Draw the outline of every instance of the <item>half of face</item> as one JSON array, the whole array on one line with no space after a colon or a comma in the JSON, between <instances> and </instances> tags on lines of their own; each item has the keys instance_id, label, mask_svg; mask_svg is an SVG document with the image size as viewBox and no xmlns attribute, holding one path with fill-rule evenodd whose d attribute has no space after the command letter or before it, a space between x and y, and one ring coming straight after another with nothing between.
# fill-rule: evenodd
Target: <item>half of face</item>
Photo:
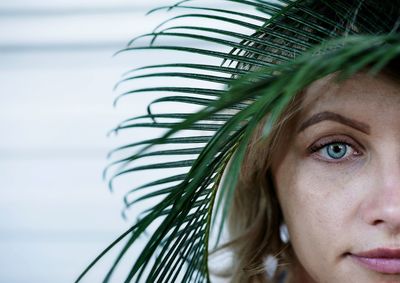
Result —
<instances>
[{"instance_id":1,"label":"half of face","mask_svg":"<svg viewBox=\"0 0 400 283\"><path fill-rule=\"evenodd\" d=\"M292 125L290 137L279 146L279 156L275 158L272 169L278 197L284 218L289 230L290 240L298 263L293 269L309 282L400 282L400 82L392 77L382 74L372 77L364 73L360 73L343 82L337 83L332 76L317 81L306 90L302 99L302 108Z\"/></svg>"}]
</instances>

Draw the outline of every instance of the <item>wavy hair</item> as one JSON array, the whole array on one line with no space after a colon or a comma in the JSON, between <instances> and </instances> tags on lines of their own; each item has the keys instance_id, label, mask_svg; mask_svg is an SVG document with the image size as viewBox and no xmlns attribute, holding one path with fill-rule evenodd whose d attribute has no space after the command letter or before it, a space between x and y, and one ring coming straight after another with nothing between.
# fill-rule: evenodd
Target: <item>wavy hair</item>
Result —
<instances>
[{"instance_id":1,"label":"wavy hair","mask_svg":"<svg viewBox=\"0 0 400 283\"><path fill-rule=\"evenodd\" d=\"M228 224L231 241L226 245L234 252L234 260L230 275L233 283L266 283L279 282L284 275L292 276L289 269L295 258L290 242L283 242L280 236L280 227L284 222L276 192L271 167L273 160L279 156L280 145L288 143L284 140L289 138L292 123L301 107L301 101L304 91L300 91L293 99L284 110L266 139L262 135L263 128L269 117L269 112L258 126L248 146L236 187ZM326 23L330 21L340 23L341 28L331 29L332 38L339 37L345 37L352 34L378 34L390 32L390 27L394 30L398 28L398 8L394 2L392 6L383 5L381 6L373 1L347 1L352 8L347 11L347 17L342 15L332 8L336 3L329 4L325 1L305 1L304 9L294 10L286 17L276 23L276 27L269 27L273 31L282 32L287 36L287 40L267 33L260 33L253 35L268 42L272 42L286 46L293 50L299 50L303 48L291 42L289 38L301 38L301 34L291 32L285 29L280 29L281 25L290 23L290 18L304 17L304 10L311 9L322 18L310 18L310 23L325 28L330 28ZM296 53L286 53L280 49L276 49L257 44L257 48L269 49L273 56L259 59L274 64L281 64L285 62L278 59L280 55L286 58L295 59ZM363 17L374 9L376 17L386 17L387 22L372 29ZM386 74L399 79L399 58L391 61L382 71ZM311 34L319 35L319 31L311 27L307 23L297 28ZM266 272L269 266L276 269L275 273ZM238 68L254 69L253 66L238 66ZM268 264L267 259L272 257L276 262ZM245 56L258 58L255 54L246 53Z\"/></svg>"}]
</instances>

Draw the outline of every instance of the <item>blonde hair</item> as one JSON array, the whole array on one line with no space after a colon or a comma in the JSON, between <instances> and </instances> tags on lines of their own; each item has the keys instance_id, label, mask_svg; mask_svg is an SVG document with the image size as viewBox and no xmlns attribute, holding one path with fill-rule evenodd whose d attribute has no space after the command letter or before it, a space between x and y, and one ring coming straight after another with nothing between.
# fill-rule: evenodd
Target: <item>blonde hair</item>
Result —
<instances>
[{"instance_id":1,"label":"blonde hair","mask_svg":"<svg viewBox=\"0 0 400 283\"><path fill-rule=\"evenodd\" d=\"M246 156L241 168L241 172L235 190L234 200L231 209L228 226L231 240L226 246L233 251L234 257L231 273L231 282L238 283L265 283L276 282L284 272L289 273L295 258L290 242L285 244L280 238L280 226L284 221L276 193L271 167L274 159L279 157L279 152L290 137L290 131L301 106L301 101L305 90L299 93L295 97L282 113L272 131L266 139L262 138L262 130L268 119L268 113L264 120L258 126L248 146ZM243 56L255 58L270 64L280 64L284 62L281 57L291 61L296 55L303 52L305 48L285 38L298 38L307 43L308 39L299 34L286 30L278 25L269 27L276 33L284 34L282 38L260 31L254 34L255 38L262 39L267 44L244 42L254 47L269 51L270 56L260 55L244 51ZM318 1L304 2L306 6L311 5L313 10L318 11L322 18L326 18L334 22L340 22L346 30L331 30L331 37L344 36L353 33L382 33L381 27L371 31L362 20L358 21L356 14L362 9L380 8L374 1L367 1L360 6L358 0L350 1L356 8L354 18L349 22L344 22L348 20L333 12L326 3ZM274 256L277 261L277 267L275 275L267 274L265 263L267 256ZM297 28L305 32L323 37L318 31L309 26L298 23ZM394 64L390 63L386 69L398 74L398 59ZM326 22L309 18L308 23L325 27ZM248 70L255 70L254 66L238 63L237 68ZM296 52L291 53L275 46L278 45L288 47ZM281 23L293 24L289 18L283 18ZM294 14L301 15L301 10L295 10ZM394 14L391 10L391 20ZM383 10L380 15L385 15ZM308 42L312 45L316 42Z\"/></svg>"},{"instance_id":2,"label":"blonde hair","mask_svg":"<svg viewBox=\"0 0 400 283\"><path fill-rule=\"evenodd\" d=\"M268 116L259 124L249 144L235 191L234 201L232 205L228 226L230 235L232 240L228 245L235 255L232 273L232 282L258 282L263 283L274 282L274 278L267 276L265 262L268 255L272 256L278 260L278 268L274 275L279 275L281 271L286 270L285 265L291 261L292 255L290 244L282 241L280 237L280 225L284 222L274 186L274 182L271 170L273 159L277 157L275 153L280 150L280 145L288 143L285 139L289 137L293 122L299 110L302 95L298 94L283 112L268 138L262 138L262 132L265 124L268 120Z\"/></svg>"},{"instance_id":3,"label":"blonde hair","mask_svg":"<svg viewBox=\"0 0 400 283\"><path fill-rule=\"evenodd\" d=\"M295 130L298 119L298 115L305 105L303 99L308 88L297 94L282 113L272 131L266 139L261 136L265 124L268 120L268 116L259 124L249 144L235 191L234 201L231 209L228 226L231 239L227 246L234 252L233 270L231 272L232 283L269 283L276 282L283 272L292 277L291 268L295 266L295 258L290 242L286 243L280 237L280 227L283 222L283 218L276 192L272 170L272 165L277 158L282 157L281 152L293 136L291 133ZM381 70L381 74L397 81L400 80L399 72L400 58L395 58ZM273 256L277 261L277 267L274 277L267 273L265 263L267 256ZM313 98L307 104L313 102Z\"/></svg>"}]
</instances>

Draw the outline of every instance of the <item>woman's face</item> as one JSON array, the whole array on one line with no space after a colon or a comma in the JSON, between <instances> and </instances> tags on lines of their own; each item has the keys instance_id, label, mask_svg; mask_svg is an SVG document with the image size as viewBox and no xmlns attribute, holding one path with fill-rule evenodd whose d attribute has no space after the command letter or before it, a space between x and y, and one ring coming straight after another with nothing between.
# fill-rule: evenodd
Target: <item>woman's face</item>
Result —
<instances>
[{"instance_id":1,"label":"woman's face","mask_svg":"<svg viewBox=\"0 0 400 283\"><path fill-rule=\"evenodd\" d=\"M373 77L361 73L338 85L330 78L325 78L315 83L306 91L303 101L304 108L296 120L290 141L283 146L285 154L273 164L273 173L279 199L298 265L294 270L300 270L294 277L310 278L308 282L400 282L400 83L384 75Z\"/></svg>"}]
</instances>

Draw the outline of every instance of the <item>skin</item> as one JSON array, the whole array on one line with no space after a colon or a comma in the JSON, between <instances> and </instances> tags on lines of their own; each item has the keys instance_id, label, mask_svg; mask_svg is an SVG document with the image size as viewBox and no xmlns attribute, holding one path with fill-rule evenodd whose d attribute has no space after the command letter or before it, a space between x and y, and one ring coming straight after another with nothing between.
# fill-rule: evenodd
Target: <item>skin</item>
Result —
<instances>
[{"instance_id":1,"label":"skin","mask_svg":"<svg viewBox=\"0 0 400 283\"><path fill-rule=\"evenodd\" d=\"M400 82L383 74L373 77L361 73L339 84L335 82L332 76L317 81L306 90L302 102L303 108L290 126L290 139L284 142L279 151L285 153L274 161L272 169L278 197L289 233L291 243L296 257L291 266L292 274L290 282L312 282L327 283L360 282L369 283L400 282L400 274L387 274L370 270L355 260L351 255L377 248L400 248ZM356 123L346 123L337 119L314 119L311 124L307 122L314 114L325 112L338 114ZM326 152L330 143L339 143L345 156L338 159L333 158Z\"/></svg>"}]
</instances>

